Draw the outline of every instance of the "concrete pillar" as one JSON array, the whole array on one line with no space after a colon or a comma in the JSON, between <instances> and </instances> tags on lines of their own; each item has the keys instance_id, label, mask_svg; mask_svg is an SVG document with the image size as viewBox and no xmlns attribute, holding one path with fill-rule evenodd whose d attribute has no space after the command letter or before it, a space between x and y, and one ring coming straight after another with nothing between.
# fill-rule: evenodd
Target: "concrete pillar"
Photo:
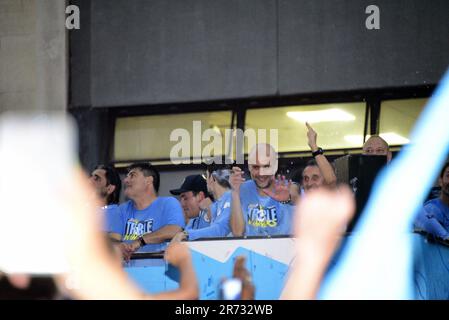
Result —
<instances>
[{"instance_id":1,"label":"concrete pillar","mask_svg":"<svg viewBox=\"0 0 449 320\"><path fill-rule=\"evenodd\" d=\"M67 31L65 27L65 1L59 0L0 0L0 111L30 111L63 110L67 109Z\"/></svg>"}]
</instances>

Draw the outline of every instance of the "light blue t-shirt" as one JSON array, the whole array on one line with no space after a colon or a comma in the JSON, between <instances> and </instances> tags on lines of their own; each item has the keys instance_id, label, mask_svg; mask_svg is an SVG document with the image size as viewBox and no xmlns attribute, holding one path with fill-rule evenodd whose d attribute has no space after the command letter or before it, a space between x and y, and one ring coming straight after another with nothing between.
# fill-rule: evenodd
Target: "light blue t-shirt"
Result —
<instances>
[{"instance_id":1,"label":"light blue t-shirt","mask_svg":"<svg viewBox=\"0 0 449 320\"><path fill-rule=\"evenodd\" d=\"M123 241L128 242L138 239L143 234L154 232L167 225L177 225L183 228L185 224L181 206L175 198L171 197L159 197L146 208L142 210L138 210L134 207L134 203L130 200L107 212L108 227L108 232L117 233L121 235Z\"/></svg>"},{"instance_id":2,"label":"light blue t-shirt","mask_svg":"<svg viewBox=\"0 0 449 320\"><path fill-rule=\"evenodd\" d=\"M186 229L189 234L189 240L195 240L201 238L224 237L230 233L230 229L229 222L231 211L231 192L229 191L223 194L220 198L212 204L210 208L212 221L209 226L201 228L189 228L189 225Z\"/></svg>"},{"instance_id":3,"label":"light blue t-shirt","mask_svg":"<svg viewBox=\"0 0 449 320\"><path fill-rule=\"evenodd\" d=\"M198 216L189 220L185 228L187 230L194 230L209 227L211 222L207 214L207 210L201 210Z\"/></svg>"},{"instance_id":4,"label":"light blue t-shirt","mask_svg":"<svg viewBox=\"0 0 449 320\"><path fill-rule=\"evenodd\" d=\"M449 240L449 208L438 198L427 201L422 208L418 213L414 223L416 229L420 229L446 240Z\"/></svg>"},{"instance_id":5,"label":"light blue t-shirt","mask_svg":"<svg viewBox=\"0 0 449 320\"><path fill-rule=\"evenodd\" d=\"M110 229L110 220L108 217L109 214L113 214L117 211L118 207L118 205L116 204L110 204L112 205L107 205L100 208L99 212L102 216L102 231L107 232L111 232Z\"/></svg>"},{"instance_id":6,"label":"light blue t-shirt","mask_svg":"<svg viewBox=\"0 0 449 320\"><path fill-rule=\"evenodd\" d=\"M257 190L256 184L252 179L243 183L240 187L240 198L242 211L245 223L245 236L252 236L279 235L287 235L291 234L292 228L292 222L294 207L288 204L282 204L268 196L260 196Z\"/></svg>"}]
</instances>

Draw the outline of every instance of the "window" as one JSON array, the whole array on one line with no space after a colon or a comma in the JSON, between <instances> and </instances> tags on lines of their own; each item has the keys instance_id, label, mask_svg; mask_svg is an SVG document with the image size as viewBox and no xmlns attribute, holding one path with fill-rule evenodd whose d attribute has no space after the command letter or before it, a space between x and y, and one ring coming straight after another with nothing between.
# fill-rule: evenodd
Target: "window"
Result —
<instances>
[{"instance_id":1,"label":"window","mask_svg":"<svg viewBox=\"0 0 449 320\"><path fill-rule=\"evenodd\" d=\"M171 154L176 148L180 151L176 153L176 159L195 157L200 157L205 147L215 140L211 136L219 134L222 148L217 152L211 155L220 155L227 150L227 145L225 139L225 130L231 127L231 123L232 111L220 111L218 112L209 112L176 114L143 116L119 118L116 121L114 147L114 157L115 161L139 160L146 159L171 159ZM183 151L179 150L180 143L187 147ZM174 141L170 141L171 134Z\"/></svg>"},{"instance_id":2,"label":"window","mask_svg":"<svg viewBox=\"0 0 449 320\"><path fill-rule=\"evenodd\" d=\"M389 145L401 145L408 144L411 131L416 121L424 107L428 99L424 98L412 99L392 100L382 101L381 106L379 129L379 135L385 139Z\"/></svg>"},{"instance_id":3,"label":"window","mask_svg":"<svg viewBox=\"0 0 449 320\"><path fill-rule=\"evenodd\" d=\"M228 155L235 159L236 153L236 135L231 131L232 111L213 111L207 112L143 116L118 118L116 122L114 150L114 161L121 162L136 160L171 160L171 164L192 163L191 158L200 161L209 155ZM318 135L317 142L320 147L329 150L358 149L362 147L366 110L366 102L357 102L353 103L337 103L249 109L241 112L246 112L244 153L248 153L254 143L266 142L277 145L278 152L305 152L310 151L307 141L307 129L304 122L309 122ZM388 100L381 102L379 125L380 135L391 145L399 146L409 142L409 134L428 99L414 99ZM180 143L185 146L180 149ZM219 147L215 144L218 140Z\"/></svg>"},{"instance_id":4,"label":"window","mask_svg":"<svg viewBox=\"0 0 449 320\"><path fill-rule=\"evenodd\" d=\"M310 150L307 143L307 129L304 121L308 121L318 135L317 140L319 146L325 149L335 149L360 148L363 143L363 133L364 129L366 104L363 102L345 103L293 106L275 108L259 109L251 109L247 111L245 127L245 131L249 129L253 129L257 131L259 129L276 129L278 133L278 151L283 152L306 151ZM272 143L269 141L256 141L259 142L267 142Z\"/></svg>"}]
</instances>

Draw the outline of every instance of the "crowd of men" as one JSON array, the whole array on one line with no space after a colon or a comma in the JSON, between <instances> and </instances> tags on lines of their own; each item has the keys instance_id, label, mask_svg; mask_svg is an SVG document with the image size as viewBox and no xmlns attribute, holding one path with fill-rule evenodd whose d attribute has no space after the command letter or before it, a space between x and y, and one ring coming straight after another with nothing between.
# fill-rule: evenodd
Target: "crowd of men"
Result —
<instances>
[{"instance_id":1,"label":"crowd of men","mask_svg":"<svg viewBox=\"0 0 449 320\"><path fill-rule=\"evenodd\" d=\"M125 261L129 259L132 253L145 245L182 241L188 241L204 238L286 235L292 234L294 207L298 200L314 190L322 188L336 188L337 179L333 168L317 143L317 134L310 125L306 123L308 143L314 159L308 162L302 172L300 185L294 184L284 176L276 175L278 170L278 157L273 147L268 144L258 144L253 147L248 156L248 167L250 179L245 180L242 168L217 159L211 159L206 166L205 174L190 175L186 177L179 188L169 191L174 197L159 197L160 176L158 170L149 163L135 163L128 167L127 174L123 182L125 195L128 201L118 204L121 185L119 174L112 166L101 165L95 168L91 175L91 182L105 206L102 209L106 220L104 229L112 239L118 242ZM443 191L441 197L426 205L424 210L419 216L417 227L435 232L442 238L448 239L449 169L447 165L441 174L440 183ZM371 136L363 146L363 155L385 155L390 162L392 155L386 141L378 136Z\"/></svg>"},{"instance_id":2,"label":"crowd of men","mask_svg":"<svg viewBox=\"0 0 449 320\"><path fill-rule=\"evenodd\" d=\"M277 174L277 153L270 144L257 144L248 155L248 167L250 179L246 179L242 168L213 159L207 164L204 175L199 174L187 176L178 189L169 190L174 197L159 197L160 177L158 170L149 163L134 163L128 167L125 179L121 181L120 176L113 166L99 165L90 174L90 187L80 174L74 183L84 192L75 202L83 205L72 211L73 219L80 219L72 233L77 236L69 244L78 246L67 251L79 255L86 265L76 273L83 285L77 287L67 286L64 278L55 278L48 290L48 294L59 299L67 297L83 298L176 299L197 299L199 294L198 285L188 247L178 242L205 238L238 237L243 236L302 235L296 242L295 251L303 257L294 263L291 274L281 295L282 299L311 299L316 297L324 272L338 245L342 231L354 214L355 203L350 190L347 186L338 186L333 167L326 158L322 149L318 147L316 132L308 125L308 142L314 159L307 163L302 173L300 188L285 177ZM121 268L120 259L127 260L141 247L153 244L166 244L171 241L170 245L165 249L165 260L180 270L180 289L155 295L145 294L132 285ZM449 240L449 162L442 169L438 180L441 191L439 197L426 202L416 217L415 229L433 234L444 240ZM248 272L244 266L244 257L239 257L235 262L233 276L242 280L242 299L253 299L255 290ZM381 155L391 161L391 153L388 145L381 137L373 136L367 140L363 147L363 155ZM14 288L34 287L29 276L11 274L7 276L9 283L5 281L0 271L0 285L7 285L8 296ZM100 206L104 222L103 229L117 246L101 245L105 240L92 225L92 213L98 212ZM84 241L85 245L95 243L91 251L76 249ZM120 203L120 193L123 182L127 202ZM106 266L110 275L115 277L103 277ZM308 250L312 242L314 250ZM123 289L115 290L119 286Z\"/></svg>"}]
</instances>

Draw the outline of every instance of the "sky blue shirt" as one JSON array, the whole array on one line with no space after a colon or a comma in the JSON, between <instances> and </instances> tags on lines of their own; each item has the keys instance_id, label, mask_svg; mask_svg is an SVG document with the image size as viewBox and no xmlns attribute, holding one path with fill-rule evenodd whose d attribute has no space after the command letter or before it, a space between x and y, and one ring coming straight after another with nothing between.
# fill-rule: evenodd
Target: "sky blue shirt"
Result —
<instances>
[{"instance_id":1,"label":"sky blue shirt","mask_svg":"<svg viewBox=\"0 0 449 320\"><path fill-rule=\"evenodd\" d=\"M219 199L212 204L210 208L211 212L212 221L209 226L204 227L195 229L187 227L186 229L189 235L189 240L195 240L200 238L223 237L227 236L230 232L230 228L229 223L231 212L231 192L229 191L223 194L220 199Z\"/></svg>"},{"instance_id":2,"label":"sky blue shirt","mask_svg":"<svg viewBox=\"0 0 449 320\"><path fill-rule=\"evenodd\" d=\"M240 187L240 198L242 211L245 223L245 236L252 236L279 235L287 235L291 234L292 221L294 209L292 205L286 204L284 205L268 196L260 196L257 190L256 184L252 179L243 183Z\"/></svg>"},{"instance_id":3,"label":"sky blue shirt","mask_svg":"<svg viewBox=\"0 0 449 320\"><path fill-rule=\"evenodd\" d=\"M420 229L446 240L449 240L449 207L442 202L440 198L436 198L428 201L424 204L423 208L419 211L415 220L415 228Z\"/></svg>"},{"instance_id":4,"label":"sky blue shirt","mask_svg":"<svg viewBox=\"0 0 449 320\"><path fill-rule=\"evenodd\" d=\"M207 210L200 210L199 214L197 217L190 219L189 220L187 224L185 230L190 229L194 230L209 227L211 222L207 214Z\"/></svg>"},{"instance_id":5,"label":"sky blue shirt","mask_svg":"<svg viewBox=\"0 0 449 320\"><path fill-rule=\"evenodd\" d=\"M117 233L122 236L122 240L126 242L138 239L141 235L156 231L167 225L179 225L182 229L185 225L181 206L175 198L171 197L159 197L146 208L142 210L137 210L134 205L134 202L130 200L108 211L106 215L108 232Z\"/></svg>"},{"instance_id":6,"label":"sky blue shirt","mask_svg":"<svg viewBox=\"0 0 449 320\"><path fill-rule=\"evenodd\" d=\"M117 211L118 207L118 205L116 204L110 204L112 205L107 205L100 208L100 213L102 216L102 231L107 232L112 232L108 229L110 229L109 220L111 219L108 219L108 214L112 214Z\"/></svg>"}]
</instances>

